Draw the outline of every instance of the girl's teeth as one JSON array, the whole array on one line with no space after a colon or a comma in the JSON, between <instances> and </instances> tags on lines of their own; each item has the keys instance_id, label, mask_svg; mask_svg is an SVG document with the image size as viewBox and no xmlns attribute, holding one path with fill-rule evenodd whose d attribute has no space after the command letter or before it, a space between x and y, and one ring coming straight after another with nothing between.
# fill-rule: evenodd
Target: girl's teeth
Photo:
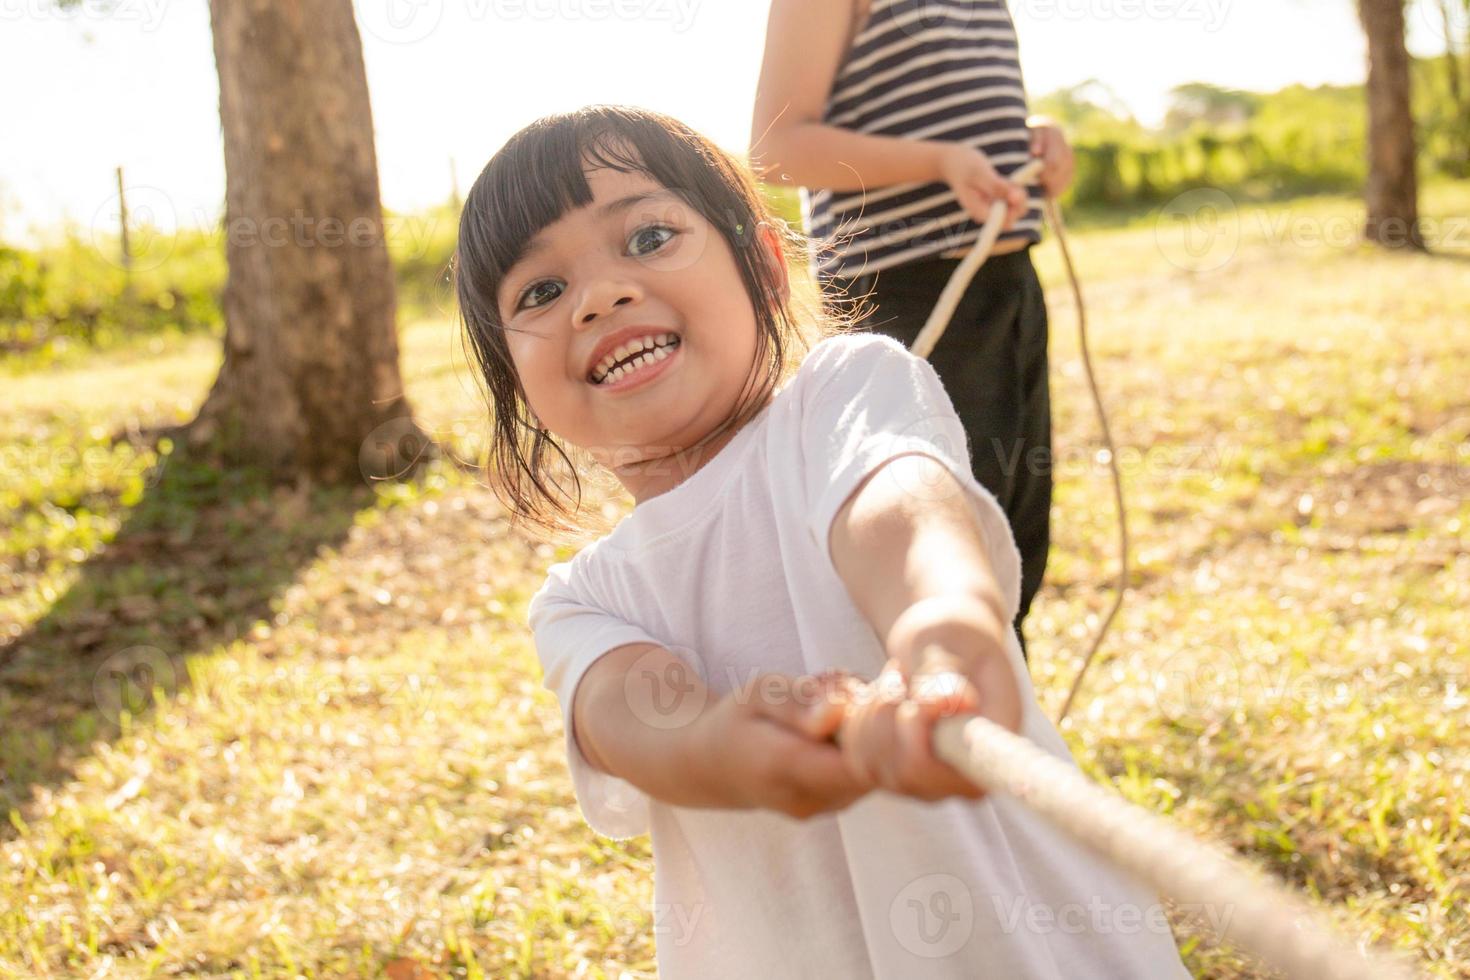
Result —
<instances>
[{"instance_id":1,"label":"girl's teeth","mask_svg":"<svg viewBox=\"0 0 1470 980\"><path fill-rule=\"evenodd\" d=\"M667 334L656 337L648 337L634 344L623 345L613 353L613 360L620 360L640 350L644 352L641 357L630 363L612 369L604 376L602 384L615 383L636 370L667 358L673 349L672 344L673 334ZM659 346L661 343L669 346Z\"/></svg>"},{"instance_id":2,"label":"girl's teeth","mask_svg":"<svg viewBox=\"0 0 1470 980\"><path fill-rule=\"evenodd\" d=\"M636 360L626 365L617 368L609 374L609 380L616 382L656 360L664 359L656 354L646 354ZM663 356L667 356L666 352Z\"/></svg>"}]
</instances>

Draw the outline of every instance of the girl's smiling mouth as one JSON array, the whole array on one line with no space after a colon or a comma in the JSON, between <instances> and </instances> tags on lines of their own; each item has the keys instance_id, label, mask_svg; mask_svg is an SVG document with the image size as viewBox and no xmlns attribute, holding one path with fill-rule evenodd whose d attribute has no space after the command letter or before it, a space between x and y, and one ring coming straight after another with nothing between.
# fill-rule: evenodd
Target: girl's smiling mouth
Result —
<instances>
[{"instance_id":1,"label":"girl's smiling mouth","mask_svg":"<svg viewBox=\"0 0 1470 980\"><path fill-rule=\"evenodd\" d=\"M597 387L620 391L638 387L663 373L671 360L675 359L682 347L682 338L672 332L648 335L621 346L605 355L590 373L588 381Z\"/></svg>"}]
</instances>

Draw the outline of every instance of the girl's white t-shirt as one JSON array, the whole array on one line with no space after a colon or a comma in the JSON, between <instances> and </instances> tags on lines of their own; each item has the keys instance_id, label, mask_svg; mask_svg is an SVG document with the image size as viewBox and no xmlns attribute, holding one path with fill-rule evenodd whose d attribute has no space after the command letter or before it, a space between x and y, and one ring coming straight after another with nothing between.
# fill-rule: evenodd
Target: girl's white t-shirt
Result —
<instances>
[{"instance_id":1,"label":"girl's white t-shirt","mask_svg":"<svg viewBox=\"0 0 1470 980\"><path fill-rule=\"evenodd\" d=\"M842 811L802 821L774 812L669 806L585 761L573 736L571 709L577 682L600 655L629 643L656 643L674 652L718 698L762 672L811 675L835 668L873 679L886 661L882 644L851 600L830 558L827 533L838 510L869 474L895 456L919 452L939 460L965 488L984 529L993 566L1012 617L1018 604L1019 556L1001 507L970 473L965 433L933 368L887 336L863 333L834 336L814 345L795 376L707 463L670 490L638 505L612 532L550 570L528 611L545 682L562 706L569 764L582 814L595 831L618 840L650 832L655 866L653 926L661 978L837 977L922 978L1186 978L1159 897L1096 858L1008 797L928 802L876 790ZM1023 734L1058 757L1072 761L1064 743L1037 704L1019 646L1012 635L1008 652L1024 699ZM647 721L672 728L686 723L700 706L677 698ZM940 488L918 485L906 489L932 498Z\"/></svg>"}]
</instances>

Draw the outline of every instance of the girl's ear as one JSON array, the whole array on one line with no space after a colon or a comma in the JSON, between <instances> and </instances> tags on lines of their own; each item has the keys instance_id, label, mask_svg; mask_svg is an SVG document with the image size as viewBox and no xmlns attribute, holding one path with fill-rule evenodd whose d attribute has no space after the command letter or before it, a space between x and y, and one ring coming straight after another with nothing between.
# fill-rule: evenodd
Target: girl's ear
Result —
<instances>
[{"instance_id":1,"label":"girl's ear","mask_svg":"<svg viewBox=\"0 0 1470 980\"><path fill-rule=\"evenodd\" d=\"M763 258L768 264L779 285L779 289L783 302L789 302L791 294L788 265L784 259L779 237L774 227L768 222L762 221L758 227L758 238Z\"/></svg>"}]
</instances>

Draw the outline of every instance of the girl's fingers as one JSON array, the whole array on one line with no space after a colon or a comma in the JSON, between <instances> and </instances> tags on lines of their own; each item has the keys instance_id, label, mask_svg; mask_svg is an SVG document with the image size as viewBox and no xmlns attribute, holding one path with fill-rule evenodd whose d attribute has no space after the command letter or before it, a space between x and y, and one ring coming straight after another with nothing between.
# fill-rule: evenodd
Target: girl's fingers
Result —
<instances>
[{"instance_id":1,"label":"girl's fingers","mask_svg":"<svg viewBox=\"0 0 1470 980\"><path fill-rule=\"evenodd\" d=\"M754 714L813 739L825 739L840 724L842 712L840 701L828 693L816 678L798 678L776 672L759 676L746 684L741 693L744 702Z\"/></svg>"},{"instance_id":2,"label":"girl's fingers","mask_svg":"<svg viewBox=\"0 0 1470 980\"><path fill-rule=\"evenodd\" d=\"M889 660L875 681L861 689L861 697L848 708L843 724L840 742L844 758L854 776L870 785L881 785L885 745L891 744L892 711L907 693L898 661Z\"/></svg>"},{"instance_id":3,"label":"girl's fingers","mask_svg":"<svg viewBox=\"0 0 1470 980\"><path fill-rule=\"evenodd\" d=\"M1003 651L997 651L981 658L971 668L969 675L978 691L983 691L984 695L979 697L979 714L1011 732L1021 732L1023 716L1020 690L1013 667Z\"/></svg>"},{"instance_id":4,"label":"girl's fingers","mask_svg":"<svg viewBox=\"0 0 1470 980\"><path fill-rule=\"evenodd\" d=\"M911 699L919 703L935 705L939 710L952 714L964 711L975 712L979 702L978 692L967 674L968 663L938 644L929 644L920 649L918 664L909 683Z\"/></svg>"},{"instance_id":5,"label":"girl's fingers","mask_svg":"<svg viewBox=\"0 0 1470 980\"><path fill-rule=\"evenodd\" d=\"M784 795L788 804L808 806L813 813L839 809L868 792L872 787L855 778L849 770L841 750L829 743L814 741L769 718L762 718L753 726L747 746L751 755L768 761L766 781Z\"/></svg>"},{"instance_id":6,"label":"girl's fingers","mask_svg":"<svg viewBox=\"0 0 1470 980\"><path fill-rule=\"evenodd\" d=\"M788 748L792 779L802 793L822 800L851 795L859 796L871 788L871 784L854 776L840 748L829 744L804 741Z\"/></svg>"},{"instance_id":7,"label":"girl's fingers","mask_svg":"<svg viewBox=\"0 0 1470 980\"><path fill-rule=\"evenodd\" d=\"M955 795L977 800L984 796L984 791L936 756L933 751L932 738L935 717L932 705L927 706L911 703L900 714L897 736L909 779L917 786L922 788L924 798L933 800Z\"/></svg>"}]
</instances>

